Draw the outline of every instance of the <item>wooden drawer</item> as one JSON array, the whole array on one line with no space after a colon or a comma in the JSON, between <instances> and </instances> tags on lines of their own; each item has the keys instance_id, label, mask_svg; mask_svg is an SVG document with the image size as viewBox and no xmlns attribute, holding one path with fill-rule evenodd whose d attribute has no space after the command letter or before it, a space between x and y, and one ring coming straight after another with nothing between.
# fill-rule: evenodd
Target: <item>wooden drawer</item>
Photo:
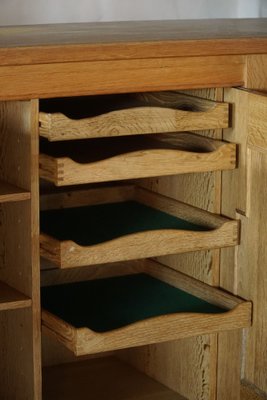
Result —
<instances>
[{"instance_id":1,"label":"wooden drawer","mask_svg":"<svg viewBox=\"0 0 267 400\"><path fill-rule=\"evenodd\" d=\"M114 187L88 190L86 194L82 191L74 194L72 203L70 196L60 194L53 197L45 203L51 209L41 211L41 232L40 237L41 255L58 266L63 268L142 258L236 245L239 239L239 225L238 221L228 219L196 208L138 187L131 186L121 187ZM56 209L65 205L69 208Z\"/></svg>"},{"instance_id":2,"label":"wooden drawer","mask_svg":"<svg viewBox=\"0 0 267 400\"><path fill-rule=\"evenodd\" d=\"M251 325L251 303L214 288L158 263L148 260L144 260L136 268L135 274L127 275L127 265L123 275L109 278L44 287L42 291L42 317L43 331L62 343L77 356L179 339L199 335L247 327Z\"/></svg>"},{"instance_id":3,"label":"wooden drawer","mask_svg":"<svg viewBox=\"0 0 267 400\"><path fill-rule=\"evenodd\" d=\"M127 137L101 138L96 139L71 141L51 143L47 141L41 142L40 151L40 177L52 182L58 186L139 178L197 172L234 169L236 165L236 145L208 138L190 133L181 133L177 135L169 134L148 136L144 135Z\"/></svg>"},{"instance_id":4,"label":"wooden drawer","mask_svg":"<svg viewBox=\"0 0 267 400\"><path fill-rule=\"evenodd\" d=\"M228 104L201 99L175 92L159 92L154 93L96 96L44 100L40 101L40 112L39 117L40 135L52 141L99 137L144 134L223 128L228 127Z\"/></svg>"}]
</instances>

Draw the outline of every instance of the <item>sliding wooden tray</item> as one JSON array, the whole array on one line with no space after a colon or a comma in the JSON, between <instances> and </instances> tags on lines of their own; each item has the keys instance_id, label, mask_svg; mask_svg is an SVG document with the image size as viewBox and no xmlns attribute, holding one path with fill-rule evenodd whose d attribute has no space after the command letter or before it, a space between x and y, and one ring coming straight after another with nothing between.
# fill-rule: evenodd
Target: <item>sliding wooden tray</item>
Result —
<instances>
[{"instance_id":1,"label":"sliding wooden tray","mask_svg":"<svg viewBox=\"0 0 267 400\"><path fill-rule=\"evenodd\" d=\"M40 151L40 177L52 182L58 186L100 182L177 174L232 169L236 167L236 145L208 138L190 133L180 133L176 135L170 134L148 136L146 135L104 138L51 143L47 141L41 142Z\"/></svg>"},{"instance_id":2,"label":"sliding wooden tray","mask_svg":"<svg viewBox=\"0 0 267 400\"><path fill-rule=\"evenodd\" d=\"M40 237L41 255L58 266L63 268L142 258L200 250L238 245L239 227L238 221L228 219L196 208L138 187L113 187L89 190L86 195L82 190L80 197L76 192L73 197L73 205L70 197L66 193L68 208L41 211L41 232ZM58 195L62 202L60 207L64 206L64 197L61 193L55 196L55 208L58 208ZM88 200L87 206L82 207L82 202ZM54 208L50 199L49 207ZM76 202L80 207L75 207Z\"/></svg>"},{"instance_id":3,"label":"sliding wooden tray","mask_svg":"<svg viewBox=\"0 0 267 400\"><path fill-rule=\"evenodd\" d=\"M251 325L251 303L240 299L160 264L149 260L143 260L135 274L127 275L127 266L125 266L125 275L101 279L44 287L42 289L42 316L43 332L51 336L63 344L78 356L168 341L217 332L247 327Z\"/></svg>"},{"instance_id":4,"label":"sliding wooden tray","mask_svg":"<svg viewBox=\"0 0 267 400\"><path fill-rule=\"evenodd\" d=\"M0 311L12 310L17 309L30 307L32 303L30 298L21 293L3 282L0 281Z\"/></svg>"},{"instance_id":5,"label":"sliding wooden tray","mask_svg":"<svg viewBox=\"0 0 267 400\"><path fill-rule=\"evenodd\" d=\"M159 92L157 93L133 94L123 94L104 96L95 96L57 99L41 100L39 120L40 126L40 135L52 141L77 139L97 137L129 135L196 130L223 128L228 127L228 104L215 102L186 95L175 92Z\"/></svg>"},{"instance_id":6,"label":"sliding wooden tray","mask_svg":"<svg viewBox=\"0 0 267 400\"><path fill-rule=\"evenodd\" d=\"M43 400L186 400L184 397L175 392L124 362L114 357L102 357L100 358L46 367L43 370Z\"/></svg>"}]
</instances>

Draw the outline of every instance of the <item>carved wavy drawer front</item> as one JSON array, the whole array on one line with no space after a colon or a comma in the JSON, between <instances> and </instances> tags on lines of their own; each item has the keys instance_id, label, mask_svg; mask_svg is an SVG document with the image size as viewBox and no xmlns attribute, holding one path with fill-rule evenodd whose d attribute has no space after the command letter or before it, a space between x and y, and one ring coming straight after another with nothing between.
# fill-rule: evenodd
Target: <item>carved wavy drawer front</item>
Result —
<instances>
[{"instance_id":1,"label":"carved wavy drawer front","mask_svg":"<svg viewBox=\"0 0 267 400\"><path fill-rule=\"evenodd\" d=\"M146 260L135 274L128 275L125 266L125 276L115 277L46 287L42 288L42 315L43 331L62 343L78 356L88 354L173 340L197 335L241 328L251 325L251 303L242 300L175 271L158 263Z\"/></svg>"},{"instance_id":2,"label":"carved wavy drawer front","mask_svg":"<svg viewBox=\"0 0 267 400\"><path fill-rule=\"evenodd\" d=\"M69 203L69 208L61 209L53 209L53 203L50 202L49 210L41 211L41 233L40 237L41 255L62 268L151 257L213 248L217 248L237 245L239 238L239 225L237 221L222 217L137 187L126 188L125 193L121 187L87 191L85 198L91 201L88 205L81 204L77 193L73 196L74 204ZM75 208L75 200L80 206ZM82 190L81 197L85 194Z\"/></svg>"},{"instance_id":3,"label":"carved wavy drawer front","mask_svg":"<svg viewBox=\"0 0 267 400\"><path fill-rule=\"evenodd\" d=\"M59 99L41 100L39 120L40 126L40 135L52 141L100 137L158 133L223 128L228 127L228 104L216 102L174 92L158 92L152 93L102 96L94 96Z\"/></svg>"},{"instance_id":4,"label":"carved wavy drawer front","mask_svg":"<svg viewBox=\"0 0 267 400\"><path fill-rule=\"evenodd\" d=\"M234 169L236 165L236 145L208 138L190 133L180 133L176 135L170 134L147 136L139 136L106 138L50 143L46 141L41 142L40 167L40 177L52 182L58 186L77 184L103 182L107 181L139 178L197 172Z\"/></svg>"}]
</instances>

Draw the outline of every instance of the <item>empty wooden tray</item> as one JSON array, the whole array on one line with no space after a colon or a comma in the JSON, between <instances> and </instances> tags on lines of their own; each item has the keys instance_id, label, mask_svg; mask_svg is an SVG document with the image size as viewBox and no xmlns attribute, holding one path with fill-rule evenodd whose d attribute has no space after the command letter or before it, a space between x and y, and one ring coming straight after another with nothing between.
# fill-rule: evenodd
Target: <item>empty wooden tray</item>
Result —
<instances>
[{"instance_id":1,"label":"empty wooden tray","mask_svg":"<svg viewBox=\"0 0 267 400\"><path fill-rule=\"evenodd\" d=\"M127 136L121 137L103 138L51 143L45 140L41 142L39 163L40 177L50 181L59 186L139 178L186 173L233 169L236 164L236 145L208 138L191 133L180 133L176 134Z\"/></svg>"},{"instance_id":2,"label":"empty wooden tray","mask_svg":"<svg viewBox=\"0 0 267 400\"><path fill-rule=\"evenodd\" d=\"M58 266L63 268L150 257L213 248L217 248L236 245L238 243L239 229L238 221L228 219L196 208L138 187L112 187L88 190L86 194L82 191L79 198L78 192L74 194L72 205L70 196L66 195L69 208L53 209L53 202L48 202L51 209L42 211L40 220L41 232L40 237L41 255ZM64 206L64 196L59 193L59 197L63 202L60 207ZM56 195L54 208L58 206L58 195ZM87 206L83 206L82 202L88 201ZM75 207L77 201L79 207Z\"/></svg>"},{"instance_id":3,"label":"empty wooden tray","mask_svg":"<svg viewBox=\"0 0 267 400\"><path fill-rule=\"evenodd\" d=\"M127 275L127 266L124 275L101 279L44 287L42 289L42 317L43 331L62 343L77 356L179 339L199 335L247 327L251 325L251 303L212 287L155 262L147 260L135 274Z\"/></svg>"},{"instance_id":4,"label":"empty wooden tray","mask_svg":"<svg viewBox=\"0 0 267 400\"><path fill-rule=\"evenodd\" d=\"M40 100L40 113L39 117L40 127L40 135L52 141L100 137L156 133L223 128L228 127L228 104L216 102L174 92L160 92L158 93L132 94L122 94L103 96L93 96L59 99Z\"/></svg>"}]
</instances>

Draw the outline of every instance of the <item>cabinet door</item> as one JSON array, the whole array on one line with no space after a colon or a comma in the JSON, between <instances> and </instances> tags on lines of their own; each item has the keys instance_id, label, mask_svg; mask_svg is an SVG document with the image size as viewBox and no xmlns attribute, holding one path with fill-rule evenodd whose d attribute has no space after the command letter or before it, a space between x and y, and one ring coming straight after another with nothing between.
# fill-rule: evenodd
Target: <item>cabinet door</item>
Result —
<instances>
[{"instance_id":1,"label":"cabinet door","mask_svg":"<svg viewBox=\"0 0 267 400\"><path fill-rule=\"evenodd\" d=\"M243 360L244 358L243 378L254 384L263 391L267 392L267 360L266 356L267 330L267 316L266 312L267 292L267 272L266 267L267 259L266 236L267 232L266 228L267 208L266 202L267 192L267 93L237 89L226 89L224 100L229 102L232 106L232 127L224 131L224 139L238 144L239 149L238 160L238 168L230 174L224 171L222 175L222 214L241 219L241 238L240 245L233 249L226 249L221 251L221 267L220 286L253 302L254 307L253 327L245 333ZM223 351L226 355L229 351L224 347ZM221 357L222 365L227 361Z\"/></svg>"}]
</instances>

